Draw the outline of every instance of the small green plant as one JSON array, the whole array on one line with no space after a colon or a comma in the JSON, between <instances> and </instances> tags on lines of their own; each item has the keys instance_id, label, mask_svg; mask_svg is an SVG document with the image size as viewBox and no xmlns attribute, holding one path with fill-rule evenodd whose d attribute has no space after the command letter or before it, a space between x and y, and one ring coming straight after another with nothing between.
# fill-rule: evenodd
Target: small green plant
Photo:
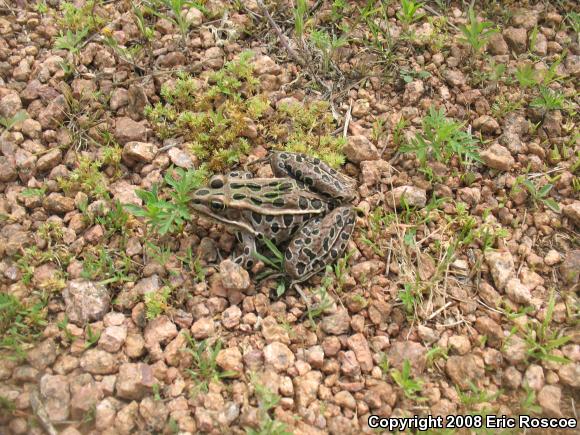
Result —
<instances>
[{"instance_id":1,"label":"small green plant","mask_svg":"<svg viewBox=\"0 0 580 435\"><path fill-rule=\"evenodd\" d=\"M380 57L379 64L394 71L397 58L397 54L395 48L397 43L396 39L392 37L389 26L390 19L388 15L387 2L379 2L367 1L363 7L359 8L360 22L368 29L369 37L365 37L363 41L368 48Z\"/></svg>"},{"instance_id":2,"label":"small green plant","mask_svg":"<svg viewBox=\"0 0 580 435\"><path fill-rule=\"evenodd\" d=\"M469 387L469 391L463 392L460 388L456 387L457 392L459 397L462 404L469 409L475 405L482 403L492 402L496 400L503 392L500 390L492 394L488 394L486 391L482 390L476 386L472 381L468 381Z\"/></svg>"},{"instance_id":3,"label":"small green plant","mask_svg":"<svg viewBox=\"0 0 580 435\"><path fill-rule=\"evenodd\" d=\"M427 362L429 365L433 365L436 361L442 358L446 360L448 357L448 349L439 346L435 346L427 351L426 358Z\"/></svg>"},{"instance_id":4,"label":"small green plant","mask_svg":"<svg viewBox=\"0 0 580 435\"><path fill-rule=\"evenodd\" d=\"M400 152L413 153L417 156L422 168L426 168L428 160L432 158L440 162L449 163L452 157L457 156L461 164L465 164L480 160L478 149L475 145L478 142L473 138L471 134L463 130L464 124L445 117L445 113L443 108L438 110L431 106L428 115L422 120L422 132L417 133L414 139L409 143L399 148Z\"/></svg>"},{"instance_id":5,"label":"small green plant","mask_svg":"<svg viewBox=\"0 0 580 435\"><path fill-rule=\"evenodd\" d=\"M310 38L313 44L322 54L323 66L323 70L327 72L330 70L331 61L336 50L347 43L347 38L343 36L339 37L335 35L330 36L328 33L323 30L315 30L310 33Z\"/></svg>"},{"instance_id":6,"label":"small green plant","mask_svg":"<svg viewBox=\"0 0 580 435\"><path fill-rule=\"evenodd\" d=\"M153 28L149 26L145 17L144 9L135 3L131 3L132 12L133 12L134 21L143 39L147 42L151 42L154 38L155 33Z\"/></svg>"},{"instance_id":7,"label":"small green plant","mask_svg":"<svg viewBox=\"0 0 580 435\"><path fill-rule=\"evenodd\" d=\"M232 376L236 372L228 371L219 371L216 360L217 356L222 348L222 342L218 339L212 345L208 339L198 342L186 332L185 336L188 343L187 351L193 356L193 367L186 370L190 375L198 384L198 388L202 391L206 391L210 382L218 382L223 378Z\"/></svg>"},{"instance_id":8,"label":"small green plant","mask_svg":"<svg viewBox=\"0 0 580 435\"><path fill-rule=\"evenodd\" d=\"M460 29L463 35L462 41L469 44L476 55L479 54L486 45L493 34L499 32L495 26L494 23L486 21L480 22L477 18L474 9L470 6L468 13L469 22L465 25L461 25Z\"/></svg>"},{"instance_id":9,"label":"small green plant","mask_svg":"<svg viewBox=\"0 0 580 435\"><path fill-rule=\"evenodd\" d=\"M415 310L416 298L416 291L413 285L409 283L404 283L404 289L399 291L399 298L403 304L404 307L407 314L413 314Z\"/></svg>"},{"instance_id":10,"label":"small green plant","mask_svg":"<svg viewBox=\"0 0 580 435\"><path fill-rule=\"evenodd\" d=\"M575 11L571 11L566 14L565 19L565 20L572 29L574 33L576 36L578 42L580 42L580 13L579 13Z\"/></svg>"},{"instance_id":11,"label":"small green plant","mask_svg":"<svg viewBox=\"0 0 580 435\"><path fill-rule=\"evenodd\" d=\"M125 205L126 209L135 216L145 218L147 225L149 226L160 235L182 231L185 223L191 219L191 214L189 208L189 195L194 189L198 188L207 177L207 173L203 167L197 170L185 170L181 168L177 168L172 171L168 171L164 178L165 184L170 187L168 195L163 195L159 190L159 185L155 184L150 191L142 190L137 190L136 193L144 202L143 208L129 203Z\"/></svg>"},{"instance_id":12,"label":"small green plant","mask_svg":"<svg viewBox=\"0 0 580 435\"><path fill-rule=\"evenodd\" d=\"M16 409L15 402L1 395L0 396L0 418L4 419L8 419L13 413Z\"/></svg>"},{"instance_id":13,"label":"small green plant","mask_svg":"<svg viewBox=\"0 0 580 435\"><path fill-rule=\"evenodd\" d=\"M273 273L278 274L284 274L284 255L272 241L263 237L261 240L269 252L269 255L263 255L256 251L252 252L252 255L265 264L271 267L275 272L265 271L258 276L258 281L265 278ZM278 298L286 292L286 283L281 279L278 284L276 293Z\"/></svg>"},{"instance_id":14,"label":"small green plant","mask_svg":"<svg viewBox=\"0 0 580 435\"><path fill-rule=\"evenodd\" d=\"M520 86L524 88L529 88L537 85L538 81L536 72L531 64L527 63L519 67L518 67L515 73L515 77Z\"/></svg>"},{"instance_id":15,"label":"small green plant","mask_svg":"<svg viewBox=\"0 0 580 435\"><path fill-rule=\"evenodd\" d=\"M99 340L101 335L101 331L94 331L90 325L87 325L86 331L85 348L86 349L88 349L96 345Z\"/></svg>"},{"instance_id":16,"label":"small green plant","mask_svg":"<svg viewBox=\"0 0 580 435\"><path fill-rule=\"evenodd\" d=\"M105 10L100 7L103 0L87 0L79 8L79 5L75 3L67 1L61 2L61 8L62 14L58 21L59 26L64 29L68 29L73 32L86 31L86 35L87 33L99 30L107 21L107 18L101 12Z\"/></svg>"},{"instance_id":17,"label":"small green plant","mask_svg":"<svg viewBox=\"0 0 580 435\"><path fill-rule=\"evenodd\" d=\"M102 246L92 250L88 250L82 254L83 264L83 270L80 272L82 277L89 280L101 280L102 283L111 283L129 281L129 273L134 267L130 258L123 253L118 254L112 249L108 249Z\"/></svg>"},{"instance_id":18,"label":"small green plant","mask_svg":"<svg viewBox=\"0 0 580 435\"><path fill-rule=\"evenodd\" d=\"M565 102L566 102L564 94L558 91L551 90L550 88L541 85L540 90L540 95L533 100L530 105L531 107L546 110L544 111L560 110L565 108Z\"/></svg>"},{"instance_id":19,"label":"small green plant","mask_svg":"<svg viewBox=\"0 0 580 435\"><path fill-rule=\"evenodd\" d=\"M499 95L493 103L491 108L491 112L494 117L499 119L503 118L510 113L514 112L520 109L524 106L524 100L516 98L511 98L507 96L503 95Z\"/></svg>"},{"instance_id":20,"label":"small green plant","mask_svg":"<svg viewBox=\"0 0 580 435\"><path fill-rule=\"evenodd\" d=\"M251 380L256 395L258 399L259 409L259 416L260 424L258 429L246 428L246 435L290 435L291 433L286 430L286 426L285 424L274 419L270 415L270 411L276 407L280 401L280 396L274 393L268 388L261 384L254 375Z\"/></svg>"},{"instance_id":21,"label":"small green plant","mask_svg":"<svg viewBox=\"0 0 580 435\"><path fill-rule=\"evenodd\" d=\"M88 34L89 30L88 28L85 28L74 32L69 29L65 34L61 33L60 36L55 39L55 43L54 47L57 49L64 49L69 51L73 55L77 54L80 50L85 39Z\"/></svg>"},{"instance_id":22,"label":"small green plant","mask_svg":"<svg viewBox=\"0 0 580 435\"><path fill-rule=\"evenodd\" d=\"M553 316L555 305L555 297L553 291L550 296L546 310L545 316L542 322L529 322L526 326L526 334L525 339L527 347L527 355L531 358L538 360L542 360L551 361L564 364L569 362L568 358L557 356L552 353L554 350L559 348L571 340L571 336L558 336L558 331L552 331L550 326Z\"/></svg>"},{"instance_id":23,"label":"small green plant","mask_svg":"<svg viewBox=\"0 0 580 435\"><path fill-rule=\"evenodd\" d=\"M180 31L182 39L182 43L185 43L191 24L184 13L184 8L194 6L203 12L206 10L201 3L188 0L149 0L144 3L147 12L160 18L166 19L174 23ZM165 9L168 10L169 14L162 12L160 12Z\"/></svg>"},{"instance_id":24,"label":"small green plant","mask_svg":"<svg viewBox=\"0 0 580 435\"><path fill-rule=\"evenodd\" d=\"M527 385L522 385L525 393L520 403L520 409L522 414L528 414L526 415L535 414L539 414L542 412L542 408L537 404L535 391Z\"/></svg>"},{"instance_id":25,"label":"small green plant","mask_svg":"<svg viewBox=\"0 0 580 435\"><path fill-rule=\"evenodd\" d=\"M42 300L26 305L22 303L14 296L8 293L0 292L0 350L9 352L10 357L22 358L25 354L24 349L26 345L30 343L40 336L42 329L46 324L46 302Z\"/></svg>"},{"instance_id":26,"label":"small green plant","mask_svg":"<svg viewBox=\"0 0 580 435\"><path fill-rule=\"evenodd\" d=\"M431 77L431 73L427 71L413 71L401 69L400 74L401 77L405 83L411 83L413 80L418 79L423 80Z\"/></svg>"},{"instance_id":27,"label":"small green plant","mask_svg":"<svg viewBox=\"0 0 580 435\"><path fill-rule=\"evenodd\" d=\"M538 188L531 180L522 176L518 176L512 188L512 192L517 192L520 185L524 186L528 192L535 206L541 203L555 212L559 214L560 210L559 204L553 199L548 196L553 187L553 184L547 183Z\"/></svg>"},{"instance_id":28,"label":"small green plant","mask_svg":"<svg viewBox=\"0 0 580 435\"><path fill-rule=\"evenodd\" d=\"M34 8L38 13L42 14L46 14L48 11L48 6L45 0L40 0L42 1L38 1L35 5Z\"/></svg>"},{"instance_id":29,"label":"small green plant","mask_svg":"<svg viewBox=\"0 0 580 435\"><path fill-rule=\"evenodd\" d=\"M378 365L383 375L384 376L388 375L390 370L390 365L387 354L381 351L380 355L380 359Z\"/></svg>"},{"instance_id":30,"label":"small green plant","mask_svg":"<svg viewBox=\"0 0 580 435\"><path fill-rule=\"evenodd\" d=\"M160 401L162 400L160 392L160 385L159 383L155 383L154 385L153 383L152 389L155 401Z\"/></svg>"},{"instance_id":31,"label":"small green plant","mask_svg":"<svg viewBox=\"0 0 580 435\"><path fill-rule=\"evenodd\" d=\"M27 119L28 118L28 114L27 112L23 110L18 112L13 116L9 118L1 117L0 115L0 126L2 126L6 131L10 131L15 125Z\"/></svg>"},{"instance_id":32,"label":"small green plant","mask_svg":"<svg viewBox=\"0 0 580 435\"><path fill-rule=\"evenodd\" d=\"M406 397L412 400L418 400L422 399L416 394L422 390L423 381L419 379L414 379L411 375L411 366L409 360L405 360L402 366L402 370L400 371L394 368L390 370L390 374L393 380L403 391Z\"/></svg>"},{"instance_id":33,"label":"small green plant","mask_svg":"<svg viewBox=\"0 0 580 435\"><path fill-rule=\"evenodd\" d=\"M407 126L407 121L405 118L401 117L397 122L393 130L393 143L398 147L402 146L404 135L404 131Z\"/></svg>"},{"instance_id":34,"label":"small green plant","mask_svg":"<svg viewBox=\"0 0 580 435\"><path fill-rule=\"evenodd\" d=\"M316 298L317 302L314 307L308 307L308 317L313 330L316 326L315 320L319 317L327 310L331 307L333 303L332 299L329 295L328 290L332 285L334 281L332 274L332 267L327 265L326 271L321 284L314 293L314 297Z\"/></svg>"},{"instance_id":35,"label":"small green plant","mask_svg":"<svg viewBox=\"0 0 580 435\"><path fill-rule=\"evenodd\" d=\"M168 300L171 294L171 288L166 286L158 291L147 292L144 296L144 300L146 308L146 317L151 320L156 318L160 315L167 311L169 307Z\"/></svg>"},{"instance_id":36,"label":"small green plant","mask_svg":"<svg viewBox=\"0 0 580 435\"><path fill-rule=\"evenodd\" d=\"M78 167L71 172L67 178L58 178L59 187L67 193L76 192L83 192L92 198L108 198L108 192L107 179L100 169L103 163L99 160L94 160L90 158L80 158L78 162Z\"/></svg>"},{"instance_id":37,"label":"small green plant","mask_svg":"<svg viewBox=\"0 0 580 435\"><path fill-rule=\"evenodd\" d=\"M46 187L41 187L43 188L25 188L21 193L22 196L27 197L43 197L46 193Z\"/></svg>"},{"instance_id":38,"label":"small green plant","mask_svg":"<svg viewBox=\"0 0 580 435\"><path fill-rule=\"evenodd\" d=\"M293 11L294 19L294 27L295 33L298 39L302 41L304 37L305 25L307 17L308 9L308 5L306 0L296 0L296 6Z\"/></svg>"},{"instance_id":39,"label":"small green plant","mask_svg":"<svg viewBox=\"0 0 580 435\"><path fill-rule=\"evenodd\" d=\"M401 0L401 6L400 10L396 14L397 18L403 22L407 26L421 19L425 14L417 12L425 4L421 2L416 2L413 0Z\"/></svg>"}]
</instances>

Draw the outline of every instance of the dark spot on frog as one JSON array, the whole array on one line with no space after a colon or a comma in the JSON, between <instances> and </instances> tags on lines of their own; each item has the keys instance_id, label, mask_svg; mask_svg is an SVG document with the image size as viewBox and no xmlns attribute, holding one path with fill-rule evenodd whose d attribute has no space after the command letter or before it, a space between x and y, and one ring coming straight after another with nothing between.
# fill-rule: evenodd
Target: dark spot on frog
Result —
<instances>
[{"instance_id":1,"label":"dark spot on frog","mask_svg":"<svg viewBox=\"0 0 580 435\"><path fill-rule=\"evenodd\" d=\"M292 215L284 215L283 218L284 225L287 227L290 227L292 224L294 220Z\"/></svg>"},{"instance_id":2,"label":"dark spot on frog","mask_svg":"<svg viewBox=\"0 0 580 435\"><path fill-rule=\"evenodd\" d=\"M216 178L211 181L210 186L211 188L216 189L222 188L224 184L223 180L220 178Z\"/></svg>"},{"instance_id":3,"label":"dark spot on frog","mask_svg":"<svg viewBox=\"0 0 580 435\"><path fill-rule=\"evenodd\" d=\"M234 195L232 196L234 200L242 200L246 198L246 195L239 193L234 193L236 194L232 194Z\"/></svg>"},{"instance_id":4,"label":"dark spot on frog","mask_svg":"<svg viewBox=\"0 0 580 435\"><path fill-rule=\"evenodd\" d=\"M280 208L284 207L285 203L286 202L282 199L284 198L276 198L272 203L274 207Z\"/></svg>"},{"instance_id":5,"label":"dark spot on frog","mask_svg":"<svg viewBox=\"0 0 580 435\"><path fill-rule=\"evenodd\" d=\"M253 220L256 224L260 224L262 221L262 215L258 213L254 212L252 212L251 215Z\"/></svg>"},{"instance_id":6,"label":"dark spot on frog","mask_svg":"<svg viewBox=\"0 0 580 435\"><path fill-rule=\"evenodd\" d=\"M205 189L201 189L199 190L198 190L195 194L199 196L204 196L209 194L210 192L209 190Z\"/></svg>"},{"instance_id":7,"label":"dark spot on frog","mask_svg":"<svg viewBox=\"0 0 580 435\"><path fill-rule=\"evenodd\" d=\"M296 268L299 275L303 275L306 268L306 264L302 262L298 262L300 263L297 263Z\"/></svg>"},{"instance_id":8,"label":"dark spot on frog","mask_svg":"<svg viewBox=\"0 0 580 435\"><path fill-rule=\"evenodd\" d=\"M300 209L304 210L308 208L308 201L305 197L301 196L299 198L298 204L300 208Z\"/></svg>"},{"instance_id":9,"label":"dark spot on frog","mask_svg":"<svg viewBox=\"0 0 580 435\"><path fill-rule=\"evenodd\" d=\"M312 204L313 208L318 209L322 208L322 201L318 199L313 199L311 202L311 206Z\"/></svg>"},{"instance_id":10,"label":"dark spot on frog","mask_svg":"<svg viewBox=\"0 0 580 435\"><path fill-rule=\"evenodd\" d=\"M271 226L271 230L273 233L277 233L280 229L280 227L278 223L274 222Z\"/></svg>"}]
</instances>

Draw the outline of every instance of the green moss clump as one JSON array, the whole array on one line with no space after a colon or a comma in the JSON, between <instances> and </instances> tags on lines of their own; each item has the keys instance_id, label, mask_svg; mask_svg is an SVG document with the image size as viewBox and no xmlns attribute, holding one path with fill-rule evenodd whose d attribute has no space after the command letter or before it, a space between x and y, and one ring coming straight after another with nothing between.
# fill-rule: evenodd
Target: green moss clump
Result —
<instances>
[{"instance_id":1,"label":"green moss clump","mask_svg":"<svg viewBox=\"0 0 580 435\"><path fill-rule=\"evenodd\" d=\"M273 110L270 102L261 89L251 61L253 53L244 51L236 60L226 63L222 69L210 75L207 85L202 85L200 81L186 74L180 74L172 86L163 86L161 93L162 101L145 109L145 114L160 138L183 137L192 152L213 171L225 171L248 154L252 146L262 145L267 148L285 149L289 151L302 152L321 158L336 167L345 162L341 151L345 140L331 136L336 127L328 109L328 104L320 101L304 104L282 105L278 111Z\"/></svg>"}]
</instances>

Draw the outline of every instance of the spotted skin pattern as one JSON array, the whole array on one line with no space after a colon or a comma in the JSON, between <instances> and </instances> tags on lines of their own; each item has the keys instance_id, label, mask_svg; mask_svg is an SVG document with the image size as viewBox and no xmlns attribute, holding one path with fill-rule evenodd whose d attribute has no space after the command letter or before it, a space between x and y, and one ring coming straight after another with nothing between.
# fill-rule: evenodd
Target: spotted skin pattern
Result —
<instances>
[{"instance_id":1,"label":"spotted skin pattern","mask_svg":"<svg viewBox=\"0 0 580 435\"><path fill-rule=\"evenodd\" d=\"M353 199L355 195L355 181L336 171L318 159L299 154L284 152L274 152L269 159L275 178L251 178L251 172L233 172L227 175L217 175L211 178L207 186L196 190L192 196L192 209L200 215L234 229L239 242L238 256L233 260L247 268L251 268L255 262L256 240L263 237L272 241L277 245L288 243L285 253L285 271L295 283L304 281L342 256L354 229L355 213L353 207L344 203Z\"/></svg>"}]
</instances>

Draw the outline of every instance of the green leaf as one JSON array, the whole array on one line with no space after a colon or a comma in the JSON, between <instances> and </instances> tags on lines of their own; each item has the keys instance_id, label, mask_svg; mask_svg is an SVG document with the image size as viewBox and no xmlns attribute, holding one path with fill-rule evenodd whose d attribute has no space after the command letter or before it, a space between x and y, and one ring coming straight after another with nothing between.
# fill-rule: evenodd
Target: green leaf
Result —
<instances>
[{"instance_id":1,"label":"green leaf","mask_svg":"<svg viewBox=\"0 0 580 435\"><path fill-rule=\"evenodd\" d=\"M561 211L559 204L554 200L551 198L547 198L543 200L543 202L544 204L553 211L557 213L560 213Z\"/></svg>"}]
</instances>

